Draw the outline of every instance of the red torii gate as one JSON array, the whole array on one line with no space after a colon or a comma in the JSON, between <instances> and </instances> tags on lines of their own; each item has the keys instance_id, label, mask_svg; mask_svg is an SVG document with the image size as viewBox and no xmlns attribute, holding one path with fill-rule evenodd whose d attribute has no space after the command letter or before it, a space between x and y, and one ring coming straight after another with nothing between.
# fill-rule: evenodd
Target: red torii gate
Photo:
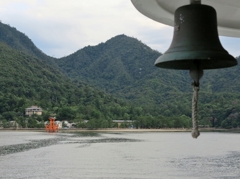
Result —
<instances>
[{"instance_id":1,"label":"red torii gate","mask_svg":"<svg viewBox=\"0 0 240 179\"><path fill-rule=\"evenodd\" d=\"M49 121L50 121L48 125L47 123L45 126L45 130L48 132L58 132L58 126L59 125L55 124L55 118L51 118L50 116Z\"/></svg>"}]
</instances>

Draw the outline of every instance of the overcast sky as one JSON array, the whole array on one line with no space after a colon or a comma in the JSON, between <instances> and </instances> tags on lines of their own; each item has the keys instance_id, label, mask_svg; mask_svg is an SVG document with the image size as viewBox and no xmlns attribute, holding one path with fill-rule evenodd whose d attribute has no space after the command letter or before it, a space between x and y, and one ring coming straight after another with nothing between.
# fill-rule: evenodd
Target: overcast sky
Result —
<instances>
[{"instance_id":1,"label":"overcast sky","mask_svg":"<svg viewBox=\"0 0 240 179\"><path fill-rule=\"evenodd\" d=\"M154 21L141 14L135 9L130 0L0 0L0 19L3 23L8 24L27 35L33 42L36 46L49 56L57 57L61 57L69 55L82 48L89 45L93 46L105 41L117 35L122 34L132 37L134 37L141 41L153 49L163 53L167 50L172 40L173 28ZM240 38L220 37L222 44L227 51L235 57L240 55Z\"/></svg>"}]
</instances>

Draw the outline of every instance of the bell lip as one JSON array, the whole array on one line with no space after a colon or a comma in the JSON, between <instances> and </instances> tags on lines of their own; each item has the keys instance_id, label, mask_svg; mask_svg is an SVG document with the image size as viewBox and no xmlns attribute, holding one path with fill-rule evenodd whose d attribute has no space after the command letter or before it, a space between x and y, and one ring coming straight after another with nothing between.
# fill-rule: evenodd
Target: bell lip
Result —
<instances>
[{"instance_id":1,"label":"bell lip","mask_svg":"<svg viewBox=\"0 0 240 179\"><path fill-rule=\"evenodd\" d=\"M156 60L154 65L161 68L174 69L184 70L188 70L191 68L192 64L198 61L203 69L215 69L232 67L237 65L238 63L236 59L231 55L227 53L220 52L198 51L194 51L192 52L182 52L166 53L162 55Z\"/></svg>"}]
</instances>

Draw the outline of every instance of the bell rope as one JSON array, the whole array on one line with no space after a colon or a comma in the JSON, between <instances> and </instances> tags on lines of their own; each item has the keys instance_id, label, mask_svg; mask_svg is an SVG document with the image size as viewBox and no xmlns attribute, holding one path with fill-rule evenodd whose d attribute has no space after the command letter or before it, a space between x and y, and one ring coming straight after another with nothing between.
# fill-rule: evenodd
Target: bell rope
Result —
<instances>
[{"instance_id":1,"label":"bell rope","mask_svg":"<svg viewBox=\"0 0 240 179\"><path fill-rule=\"evenodd\" d=\"M193 89L192 105L192 136L193 138L197 138L200 134L199 130L198 129L197 111L198 95L199 88L199 84L197 84L194 82L192 83Z\"/></svg>"}]
</instances>

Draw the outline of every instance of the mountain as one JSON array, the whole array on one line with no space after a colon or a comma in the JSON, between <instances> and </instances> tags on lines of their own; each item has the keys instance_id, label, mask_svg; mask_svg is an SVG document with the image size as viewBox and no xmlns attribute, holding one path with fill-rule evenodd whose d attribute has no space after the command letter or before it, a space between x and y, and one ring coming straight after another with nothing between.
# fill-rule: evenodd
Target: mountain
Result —
<instances>
[{"instance_id":1,"label":"mountain","mask_svg":"<svg viewBox=\"0 0 240 179\"><path fill-rule=\"evenodd\" d=\"M9 120L23 113L25 107L34 104L39 105L44 108L46 112L50 112L57 113L59 119L97 119L92 122L92 126L106 124L103 119L127 119L125 120L134 119L139 127L177 127L190 126L191 108L191 95L192 97L191 79L188 71L170 70L161 69L154 66L155 59L161 55L158 51L153 50L137 39L123 35L116 36L107 41L96 46L88 46L66 57L58 59L54 59L46 55L38 49L26 35L9 26L0 23L1 60L2 60L0 69L1 73L0 83L1 87L0 96L0 118ZM227 69L213 70L205 71L204 77L201 81L201 88L199 98L199 124L206 125L228 127L235 127L240 125L239 77L239 66ZM99 88L98 90L89 86L89 85ZM130 101L134 106L128 104ZM112 95L107 95L104 91Z\"/></svg>"},{"instance_id":2,"label":"mountain","mask_svg":"<svg viewBox=\"0 0 240 179\"><path fill-rule=\"evenodd\" d=\"M168 70L155 67L154 64L155 60L162 54L150 48L137 39L129 37L125 35L119 35L107 41L96 46L88 46L64 58L56 59L56 62L63 72L72 79L79 79L96 86L106 91L126 99L136 100L138 102L144 96L153 102L158 104L158 99L162 99L162 97L166 97L166 93L180 93L191 92L191 79L188 71L174 70ZM201 80L201 90L207 92L234 92L238 93L240 89L240 85L238 81L240 68L237 66L232 68L204 71L205 74Z\"/></svg>"},{"instance_id":3,"label":"mountain","mask_svg":"<svg viewBox=\"0 0 240 179\"><path fill-rule=\"evenodd\" d=\"M105 93L101 90L95 89L89 85L80 81L74 81L68 78L60 71L53 58L49 57L36 47L31 40L24 34L20 32L15 28L0 22L0 120L12 120L20 118L25 113L25 108L34 105L40 106L44 109L45 117L45 121L49 117L50 113L55 113L58 119L62 120L66 119L71 120L78 118L78 120L91 119L100 119L98 121L114 119L123 119L123 115L129 115L135 112L135 108L125 102ZM97 126L102 126L101 121ZM95 123L90 126L95 126ZM133 114L132 117L137 116Z\"/></svg>"},{"instance_id":4,"label":"mountain","mask_svg":"<svg viewBox=\"0 0 240 179\"><path fill-rule=\"evenodd\" d=\"M89 46L82 49L64 58L57 59L56 62L65 74L73 79L79 79L99 87L112 94L133 100L138 99L142 96L144 92L148 92L146 88L150 87L154 94L147 94L151 96L156 96L156 93L160 94L167 91L172 92L181 92L190 91L190 87L188 90L185 86L186 83L190 84L190 80L188 76L182 75L187 73L183 71L171 71L162 69L160 70L153 65L156 58L160 56L160 53L150 48L138 40L124 35L119 35L105 42L93 47Z\"/></svg>"},{"instance_id":5,"label":"mountain","mask_svg":"<svg viewBox=\"0 0 240 179\"><path fill-rule=\"evenodd\" d=\"M51 64L52 65L54 65L54 61L52 57L50 57L45 54L39 49L38 49L32 41L26 35L21 32L19 32L16 28L9 26L11 25L4 24L0 22L0 42L4 42L5 43L14 49L18 51L20 51L24 53L34 57Z\"/></svg>"},{"instance_id":6,"label":"mountain","mask_svg":"<svg viewBox=\"0 0 240 179\"><path fill-rule=\"evenodd\" d=\"M136 111L140 110L133 107L122 100L119 100L110 95L105 94L103 91L97 90L84 83L77 81L73 81L64 76L61 72L43 61L39 60L39 59L16 50L8 46L7 44L0 42L0 120L19 120L23 122L26 120L23 117L26 108L32 105L36 105L42 107L44 111L44 117L37 116L39 120L47 120L51 113L55 113L58 120L77 120L77 122L88 119L93 120L90 127L110 127L112 119L123 119L124 114L132 117L137 116ZM94 120L98 120L97 124Z\"/></svg>"},{"instance_id":7,"label":"mountain","mask_svg":"<svg viewBox=\"0 0 240 179\"><path fill-rule=\"evenodd\" d=\"M129 100L136 105L146 106L152 114L161 114L165 116L178 115L183 115L191 116L191 100L192 94L191 79L188 71L178 70L168 70L155 67L153 62L162 54L153 50L137 39L123 35L118 35L105 42L95 46L88 46L64 58L56 59L56 63L67 76L73 79L81 80L89 84L94 85L118 97ZM201 81L201 88L199 98L199 116L204 124L211 122L213 126L220 126L222 121L229 117L232 113L233 109L240 109L239 99L240 95L239 91L240 89L239 74L240 66L236 67L216 70L208 70L204 71L204 75ZM237 122L240 126L240 118L236 118Z\"/></svg>"}]
</instances>

